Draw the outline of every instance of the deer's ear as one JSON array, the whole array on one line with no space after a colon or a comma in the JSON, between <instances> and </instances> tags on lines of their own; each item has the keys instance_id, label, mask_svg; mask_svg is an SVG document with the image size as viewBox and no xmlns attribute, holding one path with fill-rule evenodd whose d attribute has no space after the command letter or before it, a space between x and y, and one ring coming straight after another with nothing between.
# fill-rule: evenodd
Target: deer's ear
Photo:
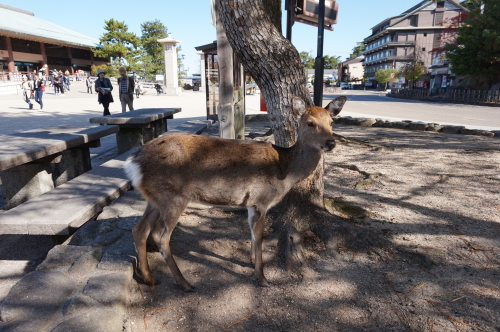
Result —
<instances>
[{"instance_id":1,"label":"deer's ear","mask_svg":"<svg viewBox=\"0 0 500 332\"><path fill-rule=\"evenodd\" d=\"M331 101L326 107L326 109L330 114L332 118L337 115L339 114L347 100L347 97L343 96L340 96Z\"/></svg>"},{"instance_id":2,"label":"deer's ear","mask_svg":"<svg viewBox=\"0 0 500 332\"><path fill-rule=\"evenodd\" d=\"M292 114L297 117L301 117L305 112L306 111L306 107L304 101L298 97L294 96L293 98L292 96Z\"/></svg>"}]
</instances>

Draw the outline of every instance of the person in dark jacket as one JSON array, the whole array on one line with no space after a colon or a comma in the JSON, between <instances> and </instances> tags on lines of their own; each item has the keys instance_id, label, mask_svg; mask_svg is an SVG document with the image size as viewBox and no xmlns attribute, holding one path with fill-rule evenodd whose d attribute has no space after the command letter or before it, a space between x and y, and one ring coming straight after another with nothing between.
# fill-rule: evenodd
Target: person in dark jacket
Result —
<instances>
[{"instance_id":1,"label":"person in dark jacket","mask_svg":"<svg viewBox=\"0 0 500 332\"><path fill-rule=\"evenodd\" d=\"M117 81L119 89L119 97L121 104L122 108L122 112L126 112L126 106L128 105L130 111L134 110L133 105L135 83L133 78L127 76L126 70L124 67L120 67L119 70L120 76Z\"/></svg>"},{"instance_id":2,"label":"person in dark jacket","mask_svg":"<svg viewBox=\"0 0 500 332\"><path fill-rule=\"evenodd\" d=\"M114 102L111 92L114 89L109 79L104 77L105 73L103 69L99 69L97 73L98 77L95 81L95 90L98 94L98 102L103 105L104 110L103 111L103 116L110 115L109 108L110 103Z\"/></svg>"},{"instance_id":3,"label":"person in dark jacket","mask_svg":"<svg viewBox=\"0 0 500 332\"><path fill-rule=\"evenodd\" d=\"M45 84L45 83L42 77L35 73L33 85L34 95L35 102L39 103L40 107L40 109L43 109L43 103L42 101L43 91Z\"/></svg>"}]
</instances>

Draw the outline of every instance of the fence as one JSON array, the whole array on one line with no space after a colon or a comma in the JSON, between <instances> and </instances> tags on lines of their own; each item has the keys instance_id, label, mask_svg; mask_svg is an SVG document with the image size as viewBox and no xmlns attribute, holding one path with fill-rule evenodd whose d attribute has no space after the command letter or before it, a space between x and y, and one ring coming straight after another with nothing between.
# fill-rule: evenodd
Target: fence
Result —
<instances>
[{"instance_id":1,"label":"fence","mask_svg":"<svg viewBox=\"0 0 500 332\"><path fill-rule=\"evenodd\" d=\"M427 89L391 89L390 96L398 98L413 99L421 99L433 101L442 101L446 102L482 104L484 103L491 104L500 104L500 90L476 90L456 89L450 88L448 89L440 89L431 91Z\"/></svg>"},{"instance_id":2,"label":"fence","mask_svg":"<svg viewBox=\"0 0 500 332\"><path fill-rule=\"evenodd\" d=\"M21 82L22 80L22 76L25 75L29 80L33 80L33 77L34 73L32 72L10 72L0 71L0 83L17 82Z\"/></svg>"}]
</instances>

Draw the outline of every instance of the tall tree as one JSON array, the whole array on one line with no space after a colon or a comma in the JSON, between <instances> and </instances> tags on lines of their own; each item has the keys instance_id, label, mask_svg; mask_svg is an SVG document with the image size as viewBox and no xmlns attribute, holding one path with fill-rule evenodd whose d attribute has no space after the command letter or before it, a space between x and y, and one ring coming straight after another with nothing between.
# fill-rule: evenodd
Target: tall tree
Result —
<instances>
[{"instance_id":1,"label":"tall tree","mask_svg":"<svg viewBox=\"0 0 500 332\"><path fill-rule=\"evenodd\" d=\"M456 41L445 46L447 52L447 56L450 60L453 67L453 72L459 75L465 75L478 76L484 79L489 87L500 81L500 3L496 0L483 0L484 10L477 8L470 12L464 24L458 28Z\"/></svg>"},{"instance_id":2,"label":"tall tree","mask_svg":"<svg viewBox=\"0 0 500 332\"><path fill-rule=\"evenodd\" d=\"M358 56L362 55L365 49L365 46L363 42L357 42L357 46L355 46L352 50L352 52L349 57L352 58L354 58Z\"/></svg>"},{"instance_id":3,"label":"tall tree","mask_svg":"<svg viewBox=\"0 0 500 332\"><path fill-rule=\"evenodd\" d=\"M327 69L335 69L337 68L340 61L340 56L333 56L325 55L324 58L324 68Z\"/></svg>"},{"instance_id":4,"label":"tall tree","mask_svg":"<svg viewBox=\"0 0 500 332\"><path fill-rule=\"evenodd\" d=\"M375 77L378 83L385 83L385 88L387 88L387 83L391 81L391 79L395 79L398 78L399 72L395 69L392 68L388 69L380 69L375 73Z\"/></svg>"},{"instance_id":5,"label":"tall tree","mask_svg":"<svg viewBox=\"0 0 500 332\"><path fill-rule=\"evenodd\" d=\"M111 66L116 67L122 66L126 67L128 71L135 71L141 52L140 48L141 44L140 40L136 34L128 31L128 26L123 22L112 19L105 21L105 33L100 38L100 44L103 46L94 50L93 52L96 57L110 58L111 62Z\"/></svg>"},{"instance_id":6,"label":"tall tree","mask_svg":"<svg viewBox=\"0 0 500 332\"><path fill-rule=\"evenodd\" d=\"M271 22L262 5L262 0L216 0L216 5L228 38L233 50L262 91L275 137L277 146L288 147L295 143L298 121L291 112L292 97L296 96L302 99L308 107L313 107L313 102L307 88L302 59L295 48ZM326 212L323 197L324 188L323 177L323 159L313 174L295 186L275 210L276 219L273 227L280 232L280 253L284 255L286 266L290 267L297 257L302 257L300 248L302 237L297 231L311 230L320 235L329 249L335 247L334 236L340 234L339 229L349 229L345 222L335 219L335 232L331 215ZM340 227L340 223L346 227Z\"/></svg>"},{"instance_id":7,"label":"tall tree","mask_svg":"<svg viewBox=\"0 0 500 332\"><path fill-rule=\"evenodd\" d=\"M305 69L314 69L314 66L315 60L308 52L302 51L299 55L301 59L303 65Z\"/></svg>"},{"instance_id":8,"label":"tall tree","mask_svg":"<svg viewBox=\"0 0 500 332\"><path fill-rule=\"evenodd\" d=\"M168 32L167 27L164 26L162 22L158 20L152 21L147 21L141 24L141 40L142 46L147 56L144 60L149 63L148 73L151 75L163 73L164 69L164 52L162 44L158 43L158 39L166 38L168 36Z\"/></svg>"}]
</instances>

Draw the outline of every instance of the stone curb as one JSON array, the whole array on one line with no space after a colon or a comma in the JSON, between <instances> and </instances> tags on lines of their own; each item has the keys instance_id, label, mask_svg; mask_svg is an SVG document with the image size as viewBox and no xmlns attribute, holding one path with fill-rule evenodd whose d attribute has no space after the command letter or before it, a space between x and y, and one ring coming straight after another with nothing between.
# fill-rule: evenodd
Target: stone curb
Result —
<instances>
[{"instance_id":1,"label":"stone curb","mask_svg":"<svg viewBox=\"0 0 500 332\"><path fill-rule=\"evenodd\" d=\"M467 128L464 126L444 125L436 123L430 123L419 121L412 121L408 120L400 121L393 121L376 118L354 117L346 116L335 117L335 123L349 125L353 125L369 127L379 127L401 129L421 131L441 132L447 134L453 134L472 135L479 136L500 138L500 131L491 131L479 129L475 129ZM247 122L260 121L268 121L268 117L267 114L260 114L256 115L246 115L245 120Z\"/></svg>"},{"instance_id":2,"label":"stone curb","mask_svg":"<svg viewBox=\"0 0 500 332\"><path fill-rule=\"evenodd\" d=\"M126 310L129 303L135 263L135 251L131 231L144 211L145 203L136 192L129 192L120 198L118 203L105 207L97 219L89 221L67 240L65 244L56 246L50 250L45 260L33 272L29 273L13 286L0 306L0 331L5 332L23 331L38 332L64 332L68 331L91 332L126 332L131 330Z\"/></svg>"}]
</instances>

